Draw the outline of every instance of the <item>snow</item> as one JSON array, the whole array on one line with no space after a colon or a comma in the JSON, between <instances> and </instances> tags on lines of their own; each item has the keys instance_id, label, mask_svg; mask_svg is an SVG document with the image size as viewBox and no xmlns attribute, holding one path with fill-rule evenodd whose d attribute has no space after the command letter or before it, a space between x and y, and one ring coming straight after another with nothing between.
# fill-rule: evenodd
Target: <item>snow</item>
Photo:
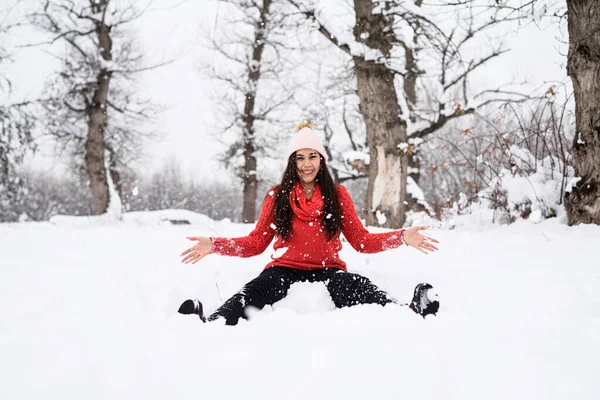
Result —
<instances>
[{"instance_id":1,"label":"snow","mask_svg":"<svg viewBox=\"0 0 600 400\"><path fill-rule=\"evenodd\" d=\"M409 138L407 142L410 144L415 145L413 146L418 146L424 143L424 139L420 138Z\"/></svg>"},{"instance_id":2,"label":"snow","mask_svg":"<svg viewBox=\"0 0 600 400\"><path fill-rule=\"evenodd\" d=\"M416 133L424 130L431 127L433 125L432 122L424 120L419 120L415 122L414 123L409 120L411 119L407 119L407 134L409 137L415 134Z\"/></svg>"},{"instance_id":3,"label":"snow","mask_svg":"<svg viewBox=\"0 0 600 400\"><path fill-rule=\"evenodd\" d=\"M440 251L426 256L405 246L379 254L358 254L345 242L341 255L351 271L362 274L403 302L409 300L416 282L433 282L443 303L440 315L423 320L404 307L361 306L335 310L323 284L301 283L291 287L287 298L235 327L200 323L198 319L174 312L186 297L199 297L210 312L259 273L269 259L270 250L251 260L210 255L193 266L179 263L179 254L190 245L187 236L209 235L240 236L250 231L251 226L212 221L200 216L189 225L156 224L159 213L131 217L127 212L121 222L79 226L29 222L0 225L2 260L0 264L0 395L6 399L60 398L65 399L150 399L256 399L260 398L319 399L411 398L428 399L540 399L600 399L600 388L595 381L600 345L600 270L597 261L598 226L569 227L556 218L533 224L523 220L508 226L483 225L424 231L440 241Z\"/></svg>"},{"instance_id":4,"label":"snow","mask_svg":"<svg viewBox=\"0 0 600 400\"><path fill-rule=\"evenodd\" d=\"M171 221L184 221L190 224L201 225L208 227L214 226L218 223L207 216L186 210L170 209L141 212L133 212L123 213L122 220L128 225L150 226L155 225L171 224ZM69 216L57 215L50 218L50 224L66 227L84 227L98 225L113 225L117 222L111 217L106 215L94 216L83 216L77 217ZM225 225L226 221L220 223Z\"/></svg>"},{"instance_id":5,"label":"snow","mask_svg":"<svg viewBox=\"0 0 600 400\"><path fill-rule=\"evenodd\" d=\"M579 181L583 178L579 177L572 177L567 183L565 191L566 193L570 193L573 187L575 187Z\"/></svg>"},{"instance_id":6,"label":"snow","mask_svg":"<svg viewBox=\"0 0 600 400\"><path fill-rule=\"evenodd\" d=\"M275 259L279 258L285 254L289 248L290 247L283 247L274 251L272 255L272 258Z\"/></svg>"},{"instance_id":7,"label":"snow","mask_svg":"<svg viewBox=\"0 0 600 400\"><path fill-rule=\"evenodd\" d=\"M383 214L380 210L376 210L376 217L379 224L379 225L383 225L386 223L387 219L384 213Z\"/></svg>"},{"instance_id":8,"label":"snow","mask_svg":"<svg viewBox=\"0 0 600 400\"><path fill-rule=\"evenodd\" d=\"M122 202L118 192L115 187L109 168L110 153L106 150L104 155L106 176L108 188L109 196L109 203L106 212L106 217L118 220L122 218L123 211L122 206Z\"/></svg>"},{"instance_id":9,"label":"snow","mask_svg":"<svg viewBox=\"0 0 600 400\"><path fill-rule=\"evenodd\" d=\"M538 159L528 150L514 145L505 151L510 158L510 169L503 167L498 170L485 188L481 190L474 199L468 199L466 195L461 194L459 200L455 202L451 208L444 211L444 225L453 227L459 221L466 221L470 225L474 220L469 216L475 216L482 223L510 223L522 218L526 218L532 222L539 222L544 219L559 216L564 217L564 207L563 202L564 194L569 192L578 181L571 166L565 166L563 160L554 156L547 156L542 159ZM467 216L466 220L460 216Z\"/></svg>"},{"instance_id":10,"label":"snow","mask_svg":"<svg viewBox=\"0 0 600 400\"><path fill-rule=\"evenodd\" d=\"M411 195L417 202L427 208L429 208L429 207L425 199L425 195L421 189L412 177L408 176L407 179L407 193Z\"/></svg>"},{"instance_id":11,"label":"snow","mask_svg":"<svg viewBox=\"0 0 600 400\"><path fill-rule=\"evenodd\" d=\"M363 161L367 166L370 162L370 155L367 153L359 151L347 151L342 154L343 159L347 163L355 161Z\"/></svg>"},{"instance_id":12,"label":"snow","mask_svg":"<svg viewBox=\"0 0 600 400\"><path fill-rule=\"evenodd\" d=\"M406 151L408 149L409 145L408 143L404 142L397 144L397 146L395 146L403 151Z\"/></svg>"}]
</instances>

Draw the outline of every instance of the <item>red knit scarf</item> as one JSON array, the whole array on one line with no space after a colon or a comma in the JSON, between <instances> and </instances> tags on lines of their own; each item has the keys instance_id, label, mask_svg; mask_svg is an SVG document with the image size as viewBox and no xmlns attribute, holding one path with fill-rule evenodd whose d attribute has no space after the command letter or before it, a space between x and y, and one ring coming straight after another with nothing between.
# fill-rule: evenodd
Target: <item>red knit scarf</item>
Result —
<instances>
[{"instance_id":1,"label":"red knit scarf","mask_svg":"<svg viewBox=\"0 0 600 400\"><path fill-rule=\"evenodd\" d=\"M296 181L290 193L289 199L293 213L299 218L304 221L312 221L320 217L323 213L324 203L319 184L315 184L314 190L311 199L307 200L305 191L301 184Z\"/></svg>"}]
</instances>

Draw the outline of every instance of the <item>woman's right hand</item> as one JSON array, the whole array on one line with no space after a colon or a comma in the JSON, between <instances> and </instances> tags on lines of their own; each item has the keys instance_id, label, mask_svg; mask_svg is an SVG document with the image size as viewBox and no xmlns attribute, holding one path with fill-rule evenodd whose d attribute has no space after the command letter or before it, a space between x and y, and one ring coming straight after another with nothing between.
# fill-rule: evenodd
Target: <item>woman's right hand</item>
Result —
<instances>
[{"instance_id":1,"label":"woman's right hand","mask_svg":"<svg viewBox=\"0 0 600 400\"><path fill-rule=\"evenodd\" d=\"M190 263L194 264L212 252L212 243L209 237L187 237L187 239L193 241L198 242L181 254L181 257L185 257L180 261L186 264Z\"/></svg>"}]
</instances>

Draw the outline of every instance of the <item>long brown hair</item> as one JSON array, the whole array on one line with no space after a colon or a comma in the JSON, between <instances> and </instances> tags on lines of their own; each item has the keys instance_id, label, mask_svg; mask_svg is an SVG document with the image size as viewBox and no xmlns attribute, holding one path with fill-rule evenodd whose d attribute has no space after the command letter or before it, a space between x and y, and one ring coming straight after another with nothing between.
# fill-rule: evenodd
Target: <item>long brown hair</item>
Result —
<instances>
[{"instance_id":1,"label":"long brown hair","mask_svg":"<svg viewBox=\"0 0 600 400\"><path fill-rule=\"evenodd\" d=\"M275 200L275 223L279 235L286 241L291 237L291 231L292 211L289 196L295 182L299 180L296 171L296 151L290 155L290 156L280 184L276 188L278 189ZM330 174L323 156L319 154L320 160L320 165L319 170L315 179L316 184L319 184L324 201L324 211L323 226L327 233L328 240L330 240L338 234L341 226L341 209L337 195L335 184Z\"/></svg>"}]
</instances>

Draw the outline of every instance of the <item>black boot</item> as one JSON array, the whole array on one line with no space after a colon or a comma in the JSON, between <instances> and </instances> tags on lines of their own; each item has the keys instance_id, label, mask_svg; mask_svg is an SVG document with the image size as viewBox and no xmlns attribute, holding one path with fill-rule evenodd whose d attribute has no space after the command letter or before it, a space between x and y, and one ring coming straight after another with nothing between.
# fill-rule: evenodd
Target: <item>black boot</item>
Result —
<instances>
[{"instance_id":1,"label":"black boot","mask_svg":"<svg viewBox=\"0 0 600 400\"><path fill-rule=\"evenodd\" d=\"M415 313L420 314L424 319L426 315L431 314L436 315L439 309L439 302L436 295L433 299L428 297L428 291L434 287L428 283L419 283L415 288L413 298L409 306Z\"/></svg>"},{"instance_id":2,"label":"black boot","mask_svg":"<svg viewBox=\"0 0 600 400\"><path fill-rule=\"evenodd\" d=\"M194 314L198 315L203 322L207 322L203 312L203 305L199 300L195 299L188 299L182 303L178 311L181 314L189 315L190 314Z\"/></svg>"}]
</instances>

